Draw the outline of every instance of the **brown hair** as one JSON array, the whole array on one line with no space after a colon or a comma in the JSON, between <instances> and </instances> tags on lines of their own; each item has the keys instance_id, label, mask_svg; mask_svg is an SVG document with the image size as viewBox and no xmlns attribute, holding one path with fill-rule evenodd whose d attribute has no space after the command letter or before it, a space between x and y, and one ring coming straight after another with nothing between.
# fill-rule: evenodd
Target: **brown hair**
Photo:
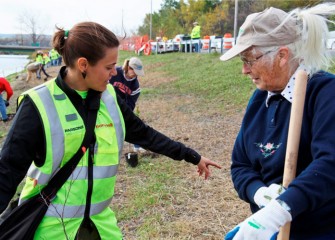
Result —
<instances>
[{"instance_id":1,"label":"brown hair","mask_svg":"<svg viewBox=\"0 0 335 240\"><path fill-rule=\"evenodd\" d=\"M126 75L128 72L128 68L130 59L129 61L129 59L125 59L124 63L122 67L122 69L125 73Z\"/></svg>"},{"instance_id":2,"label":"brown hair","mask_svg":"<svg viewBox=\"0 0 335 240\"><path fill-rule=\"evenodd\" d=\"M109 30L105 27L97 23L93 22L82 22L75 25L71 30L67 31L63 29L56 26L57 31L54 34L52 42L53 46L63 58L65 64L71 68L73 68L77 59L81 57L86 58L91 65L95 65L99 60L105 57L105 49L110 48L119 47L119 41L114 33Z\"/></svg>"}]
</instances>

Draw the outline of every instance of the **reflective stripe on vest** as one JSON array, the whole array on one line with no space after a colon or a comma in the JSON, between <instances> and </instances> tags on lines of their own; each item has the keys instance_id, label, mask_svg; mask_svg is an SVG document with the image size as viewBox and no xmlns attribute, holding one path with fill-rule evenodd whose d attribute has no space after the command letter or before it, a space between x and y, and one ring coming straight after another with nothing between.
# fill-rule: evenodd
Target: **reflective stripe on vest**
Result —
<instances>
[{"instance_id":1,"label":"reflective stripe on vest","mask_svg":"<svg viewBox=\"0 0 335 240\"><path fill-rule=\"evenodd\" d=\"M108 177L112 177L116 175L118 169L118 165L114 165L110 166L93 166L94 176L95 179L100 179ZM43 172L37 171L39 170L35 168L30 171L30 173L29 177L36 179L38 179L38 183L42 185L46 185L50 179L50 175L46 174L41 173ZM87 178L88 167L84 166L79 167L81 168L76 168L68 179L71 180L82 180Z\"/></svg>"},{"instance_id":2,"label":"reflective stripe on vest","mask_svg":"<svg viewBox=\"0 0 335 240\"><path fill-rule=\"evenodd\" d=\"M40 97L45 107L46 112L50 123L50 131L53 138L55 144L62 144L57 146L56 145L52 145L53 150L52 153L53 162L52 167L52 173L54 173L59 167L61 163L62 157L64 154L64 134L62 126L57 112L53 102L52 97L48 88L43 85L39 86L41 87L35 89ZM52 175L48 174L45 174L33 165L32 164L28 171L27 176L34 179L38 179L39 184L43 185L47 183ZM57 99L61 98L58 96L53 96ZM62 97L66 97L64 93Z\"/></svg>"},{"instance_id":3,"label":"reflective stripe on vest","mask_svg":"<svg viewBox=\"0 0 335 240\"><path fill-rule=\"evenodd\" d=\"M79 218L84 216L85 209L85 205L73 206L64 205L60 204L51 204L48 209L45 215L46 216L52 217L73 218ZM103 210L109 206L112 200L112 196L111 198L105 201L95 204L91 204L90 212L90 216L98 214L103 211Z\"/></svg>"},{"instance_id":4,"label":"reflective stripe on vest","mask_svg":"<svg viewBox=\"0 0 335 240\"><path fill-rule=\"evenodd\" d=\"M108 91L104 91L102 95L102 100L105 104L110 115L110 116L114 116L112 118L114 123L114 127L115 127L117 133L121 133L119 134L117 134L118 145L119 149L122 149L123 148L124 136L124 131L123 131L121 122L120 115L115 113L117 112L114 110L117 109L115 100L113 96L108 93ZM121 157L122 151L119 151L119 159L121 159Z\"/></svg>"}]
</instances>

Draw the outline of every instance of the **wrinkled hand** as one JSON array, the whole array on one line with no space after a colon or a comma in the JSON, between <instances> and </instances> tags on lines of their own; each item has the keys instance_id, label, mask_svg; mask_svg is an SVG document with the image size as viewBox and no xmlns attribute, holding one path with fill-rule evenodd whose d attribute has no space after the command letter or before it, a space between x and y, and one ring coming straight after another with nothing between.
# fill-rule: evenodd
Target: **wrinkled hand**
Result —
<instances>
[{"instance_id":1,"label":"wrinkled hand","mask_svg":"<svg viewBox=\"0 0 335 240\"><path fill-rule=\"evenodd\" d=\"M4 99L5 106L8 107L9 105L9 101L5 100Z\"/></svg>"},{"instance_id":2,"label":"wrinkled hand","mask_svg":"<svg viewBox=\"0 0 335 240\"><path fill-rule=\"evenodd\" d=\"M197 164L198 168L197 172L199 173L199 176L202 176L204 172L205 174L205 180L210 176L210 172L209 167L210 165L215 167L219 169L221 169L221 166L205 157L201 156L200 162Z\"/></svg>"},{"instance_id":3,"label":"wrinkled hand","mask_svg":"<svg viewBox=\"0 0 335 240\"><path fill-rule=\"evenodd\" d=\"M252 215L232 230L226 234L225 240L275 240L278 233L280 227L284 225L288 222L292 220L291 214L286 210L274 199L269 202L269 204L259 211Z\"/></svg>"},{"instance_id":4,"label":"wrinkled hand","mask_svg":"<svg viewBox=\"0 0 335 240\"><path fill-rule=\"evenodd\" d=\"M255 202L259 207L260 208L264 207L273 199L275 199L280 195L286 191L286 190L282 185L276 184L272 184L268 187L262 187L257 190L254 196L254 200Z\"/></svg>"}]
</instances>

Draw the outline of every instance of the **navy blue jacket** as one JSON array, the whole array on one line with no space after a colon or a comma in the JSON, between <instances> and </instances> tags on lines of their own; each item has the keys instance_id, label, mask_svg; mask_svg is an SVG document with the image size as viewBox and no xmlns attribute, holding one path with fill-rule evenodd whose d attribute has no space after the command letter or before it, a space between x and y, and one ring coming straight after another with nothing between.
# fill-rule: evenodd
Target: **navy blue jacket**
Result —
<instances>
[{"instance_id":1,"label":"navy blue jacket","mask_svg":"<svg viewBox=\"0 0 335 240\"><path fill-rule=\"evenodd\" d=\"M117 75L112 77L109 81L114 87L116 92L126 103L132 110L134 110L137 100L140 94L139 80L136 78L128 82L124 76L124 72L121 67L116 67Z\"/></svg>"},{"instance_id":2,"label":"navy blue jacket","mask_svg":"<svg viewBox=\"0 0 335 240\"><path fill-rule=\"evenodd\" d=\"M335 76L325 72L318 72L308 81L304 110L297 169L297 176L289 186L286 192L278 198L284 201L291 207L293 220L291 227L291 237L295 236L298 239L304 239L304 236L312 236L320 233L335 232ZM271 98L267 108L265 104L268 92L256 90L250 100L238 135L233 149L231 170L233 183L241 199L250 203L252 212L258 211L258 207L254 202L253 197L258 188L273 183L281 184L283 173L290 115L291 103L280 95Z\"/></svg>"}]
</instances>

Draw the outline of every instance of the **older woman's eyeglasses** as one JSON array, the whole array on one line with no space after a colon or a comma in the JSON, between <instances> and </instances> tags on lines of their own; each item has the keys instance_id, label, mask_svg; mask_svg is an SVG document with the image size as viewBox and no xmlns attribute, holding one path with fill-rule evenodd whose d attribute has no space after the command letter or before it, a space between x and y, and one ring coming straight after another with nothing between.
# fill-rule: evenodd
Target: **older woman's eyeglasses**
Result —
<instances>
[{"instance_id":1,"label":"older woman's eyeglasses","mask_svg":"<svg viewBox=\"0 0 335 240\"><path fill-rule=\"evenodd\" d=\"M241 61L250 68L254 65L255 61L256 62L264 56L270 53L276 51L274 50L270 50L272 51L268 51L252 60L248 60L242 56L241 57Z\"/></svg>"}]
</instances>

